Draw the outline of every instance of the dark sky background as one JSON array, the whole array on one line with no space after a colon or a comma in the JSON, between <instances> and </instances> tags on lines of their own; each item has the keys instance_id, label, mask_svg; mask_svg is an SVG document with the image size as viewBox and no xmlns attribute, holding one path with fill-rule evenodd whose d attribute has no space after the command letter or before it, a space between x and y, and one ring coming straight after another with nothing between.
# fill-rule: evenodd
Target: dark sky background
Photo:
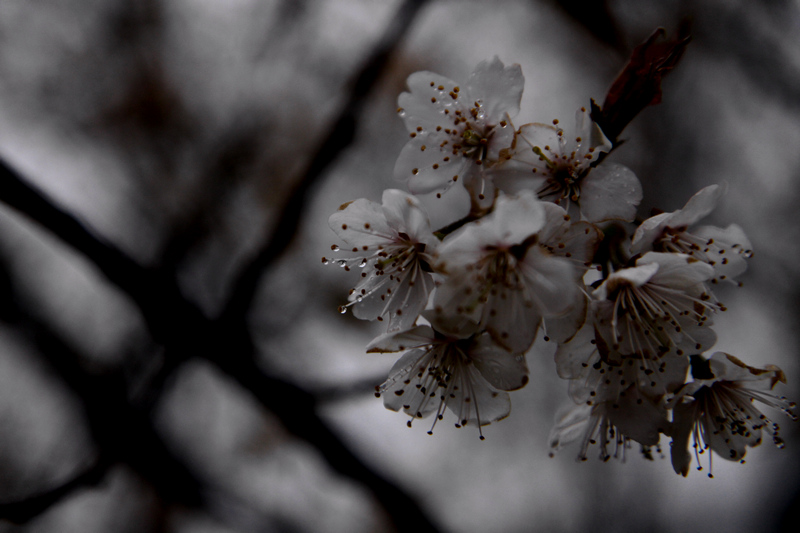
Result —
<instances>
[{"instance_id":1,"label":"dark sky background","mask_svg":"<svg viewBox=\"0 0 800 533\"><path fill-rule=\"evenodd\" d=\"M717 347L755 366L776 363L787 372L786 396L800 398L798 357L800 113L800 7L796 2L608 0L588 9L572 1L430 1L423 5L367 94L348 109L352 83L404 2L369 0L1 0L0 5L0 157L23 179L144 270L131 272L99 262L16 204L5 173L0 211L0 512L20 511L20 503L89 471L62 499L15 521L0 520L0 532L378 532L403 522L400 514L368 477L331 463L341 458L328 437L302 432L318 419L371 470L398 486L444 531L551 532L597 531L706 532L794 531L794 516L786 513L800 490L799 428L778 412L766 413L782 426L785 450L766 443L748 452L746 465L713 459L714 480L695 470L685 479L671 471L668 438L661 439L665 457L647 461L633 447L624 461L575 463L575 447L549 459L546 440L556 413L570 402L552 359L553 347L538 341L528 356L532 382L512 396L512 416L478 433L441 423L431 438L424 422L409 430L404 416L386 410L370 391L383 380L395 356L363 353L377 326L336 312L354 278L320 261L336 240L326 221L342 202L364 197L378 202L385 188L403 188L391 178L394 162L408 135L394 110L408 74L423 69L464 81L477 63L497 55L505 64L520 63L526 82L518 125L559 119L569 128L576 109L602 97L635 46L660 26L672 34L688 20L693 39L678 67L665 78L662 104L645 109L622 134L626 142L609 158L632 168L646 191L639 215L679 209L696 190L714 183L728 183L728 194L708 221L724 227L735 221L747 232L755 250L741 288L721 286L717 295L729 310L716 318ZM343 108L355 111L355 140L335 128ZM240 276L269 242L275 246L249 283ZM217 322L233 293L245 299L233 322ZM294 205L291 194L306 183L309 193ZM187 301L202 319L183 319Z\"/></svg>"}]
</instances>

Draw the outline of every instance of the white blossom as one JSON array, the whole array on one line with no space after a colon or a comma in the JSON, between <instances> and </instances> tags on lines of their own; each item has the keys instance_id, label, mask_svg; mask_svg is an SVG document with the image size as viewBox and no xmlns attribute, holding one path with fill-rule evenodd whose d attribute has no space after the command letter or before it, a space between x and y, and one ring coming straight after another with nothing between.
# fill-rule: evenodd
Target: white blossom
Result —
<instances>
[{"instance_id":1,"label":"white blossom","mask_svg":"<svg viewBox=\"0 0 800 533\"><path fill-rule=\"evenodd\" d=\"M404 122L411 137L399 155L394 171L395 178L407 182L410 191L417 194L446 190L455 183L461 182L481 190L496 165L501 164L500 151L511 146L514 138L514 129L511 118L518 113L524 81L519 65L505 66L496 56L492 61L479 64L464 86L440 75L426 71L413 73L406 81L411 92L403 92L398 99L398 111Z\"/></svg>"},{"instance_id":2,"label":"white blossom","mask_svg":"<svg viewBox=\"0 0 800 533\"><path fill-rule=\"evenodd\" d=\"M607 352L617 352L623 355L637 354L645 358L653 358L674 349L679 352L701 351L711 346L717 338L709 326L712 313L726 308L717 302L705 283L713 277L712 267L687 255L650 252L636 260L635 266L619 270L609 275L593 293L595 299L592 303L595 315L598 348Z\"/></svg>"},{"instance_id":3,"label":"white blossom","mask_svg":"<svg viewBox=\"0 0 800 533\"><path fill-rule=\"evenodd\" d=\"M585 461L590 444L599 444L600 457L604 460L619 456L634 441L640 444L645 455L650 457L650 448L658 445L661 433L665 433L670 427L665 400L684 384L689 357L671 352L652 359L636 355L624 356L618 353L609 355L598 350L593 326L588 322L569 342L559 345L555 355L559 376L569 379L569 393L576 406L560 415L550 436L550 446L555 451L575 440L583 439L578 458Z\"/></svg>"},{"instance_id":4,"label":"white blossom","mask_svg":"<svg viewBox=\"0 0 800 533\"><path fill-rule=\"evenodd\" d=\"M389 322L386 330L366 347L369 353L402 352L385 382L375 389L387 409L405 412L413 420L433 416L429 434L448 409L456 415L456 427L483 426L510 415L510 392L526 385L530 374L525 359L540 332L544 341L554 343L557 376L567 380L571 408L560 413L549 438L552 452L579 440L578 458L584 461L595 444L602 460L623 457L637 443L646 459L662 454L660 435L670 436L672 468L685 477L693 459L712 451L726 459L743 461L747 447L759 445L764 431L782 448L777 426L753 406L753 399L791 414L794 405L771 390L786 378L778 367L754 368L721 351L706 359L701 355L716 342L712 316L725 308L710 290L714 282L733 281L746 270L751 245L740 226L698 226L715 208L726 188L714 184L699 191L678 211L653 215L634 228L633 223L644 192L633 171L605 159L614 146L583 107L576 114L576 129L568 134L555 119L552 124L530 123L516 129L511 121L519 111L524 81L519 65L505 66L497 57L479 64L463 86L432 72L416 72L407 79L409 91L398 96L399 111L410 136L394 166L394 177L406 183L411 193L387 189L380 204L362 198L343 205L328 221L345 245L331 248L346 255L323 262L359 272L360 278L340 312L351 308L357 318ZM434 232L418 194L428 206L435 205L443 227ZM622 90L616 83L609 97L618 99ZM448 200L434 200L449 191Z\"/></svg>"},{"instance_id":5,"label":"white blossom","mask_svg":"<svg viewBox=\"0 0 800 533\"><path fill-rule=\"evenodd\" d=\"M543 229L547 220L544 205L529 191L524 191L517 197L500 196L492 213L477 221L467 225L446 239L439 250L439 257L435 267L445 278L434 297L434 308L437 316L456 315L448 323L452 334L473 323L485 328L497 342L514 352L522 352L528 349L534 340L543 317L563 316L573 308L580 297L572 262L565 258L556 256L537 244L539 231Z\"/></svg>"},{"instance_id":6,"label":"white blossom","mask_svg":"<svg viewBox=\"0 0 800 533\"><path fill-rule=\"evenodd\" d=\"M791 410L795 405L772 391L777 383L786 381L784 373L776 365L769 365L762 369L750 367L732 355L717 351L707 360L699 355L692 356L692 373L694 380L679 390L671 403L673 408L673 420L671 457L674 470L686 477L691 463L691 455L688 449L690 440L699 464L700 456L709 448L726 460L743 461L747 447L757 446L762 441L762 430L768 433L777 446L783 447L778 425L772 422L752 404L755 399L765 405L785 411L792 419L797 420Z\"/></svg>"},{"instance_id":7,"label":"white blossom","mask_svg":"<svg viewBox=\"0 0 800 533\"><path fill-rule=\"evenodd\" d=\"M330 260L324 257L322 262L333 262L350 271L353 267L360 268L360 281L350 292L348 305L340 307L341 313L351 306L355 316L362 319L383 321L387 317L389 330L406 329L412 325L426 305L434 284L431 254L440 243L431 230L427 215L417 198L402 191L389 189L384 192L382 205L363 198L343 205L329 218L329 224L349 249L350 255L347 259ZM339 245L332 245L334 251L340 251Z\"/></svg>"},{"instance_id":8,"label":"white blossom","mask_svg":"<svg viewBox=\"0 0 800 533\"><path fill-rule=\"evenodd\" d=\"M724 280L731 281L746 270L747 266L745 259L752 255L750 242L739 225L731 224L726 229L713 226L694 226L697 222L711 213L726 189L718 185L711 185L697 192L682 209L669 213L662 213L645 220L637 229L631 241L631 253L643 253L647 251L670 252L687 254L712 266L716 275L711 281Z\"/></svg>"},{"instance_id":9,"label":"white blossom","mask_svg":"<svg viewBox=\"0 0 800 533\"><path fill-rule=\"evenodd\" d=\"M577 112L575 134L569 137L555 119L552 125L533 123L522 126L517 133L514 147L503 154L509 161L495 179L496 185L503 190L513 192L523 189L534 190L541 199L551 201L565 208L570 213L579 212L581 219L596 223L615 219L632 221L643 195L640 183L634 173L626 167L613 163L603 163L595 168L591 167L601 153L610 150L611 144L584 108Z\"/></svg>"},{"instance_id":10,"label":"white blossom","mask_svg":"<svg viewBox=\"0 0 800 533\"><path fill-rule=\"evenodd\" d=\"M407 423L410 428L414 418L424 418L435 413L435 419L429 432L431 433L437 421L443 419L445 408L456 414L456 427L475 425L480 427L507 417L511 407L508 391L519 389L528 382L528 369L523 355L510 353L495 344L487 334L476 333L463 337L443 335L429 326L417 326L407 331L387 334L377 338L366 348L369 353L407 351L392 368L388 379L377 390L376 394L383 397L385 407L395 411L402 410L413 418Z\"/></svg>"},{"instance_id":11,"label":"white blossom","mask_svg":"<svg viewBox=\"0 0 800 533\"><path fill-rule=\"evenodd\" d=\"M606 461L612 458L624 458L627 449L631 448L631 440L639 443L645 456L652 459L651 448L659 444L660 436L669 426L665 408L642 394L634 386L630 386L616 402L610 400L592 404L579 405L562 413L557 419L549 438L552 453L579 439L582 441L578 456L579 461L587 460L590 445L598 444L600 460Z\"/></svg>"}]
</instances>

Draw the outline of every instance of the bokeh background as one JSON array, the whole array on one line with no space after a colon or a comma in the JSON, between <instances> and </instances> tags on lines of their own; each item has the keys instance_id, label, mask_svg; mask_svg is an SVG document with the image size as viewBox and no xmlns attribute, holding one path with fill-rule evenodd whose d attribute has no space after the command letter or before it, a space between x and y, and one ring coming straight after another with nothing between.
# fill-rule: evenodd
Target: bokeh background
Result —
<instances>
[{"instance_id":1,"label":"bokeh background","mask_svg":"<svg viewBox=\"0 0 800 533\"><path fill-rule=\"evenodd\" d=\"M527 83L516 125L560 119L568 127L576 109L602 97L634 47L660 26L672 34L688 20L693 39L678 67L665 78L663 103L644 110L622 135L627 140L611 157L636 171L646 190L641 212L678 209L697 189L713 183L728 183L728 194L710 222L742 225L756 250L741 288L722 286L717 294L729 309L715 320L720 348L754 365L779 364L790 378L784 394L800 399L798 355L800 112L800 4L787 0L610 0L593 2L430 0L417 12L371 90L358 101L354 142L342 142L306 195L296 235L260 278L247 318L261 369L315 396L318 415L367 466L410 495L441 530L455 532L706 532L795 531L800 474L799 428L778 412L767 413L782 426L785 450L767 443L749 452L745 465L714 459L712 480L700 471L677 477L667 457L646 461L632 448L624 461L575 463L575 448L548 458L547 439L555 413L569 401L552 361L552 347L539 341L529 355L532 382L512 396L512 417L485 429L482 443L474 431L440 423L430 437L425 423L408 430L404 416L387 411L371 392L394 362L394 356L363 353L377 328L336 312L354 278L320 262L335 241L326 219L341 203L360 197L379 200L383 189L402 186L391 179L394 161L408 135L394 110L408 74L425 69L463 81L478 62L494 57L521 65ZM26 180L141 265L174 272L183 296L212 318L219 312L244 266L271 239L285 205L352 95L352 82L405 2L374 0L0 0L0 156ZM200 504L169 496L142 462L114 460L50 505L21 520L0 520L0 532L372 532L392 530L398 518L386 513L372 486L334 471L313 439L301 439L255 395L203 357L188 358L166 373L166 350L152 334L137 304L86 257L17 210L0 203L0 504L18 503L70 481L107 452L91 415L95 396L81 394L80 383L101 384L135 408L142 403L156 440L189 471L204 495ZM69 360L82 378L70 381L61 362Z\"/></svg>"}]
</instances>

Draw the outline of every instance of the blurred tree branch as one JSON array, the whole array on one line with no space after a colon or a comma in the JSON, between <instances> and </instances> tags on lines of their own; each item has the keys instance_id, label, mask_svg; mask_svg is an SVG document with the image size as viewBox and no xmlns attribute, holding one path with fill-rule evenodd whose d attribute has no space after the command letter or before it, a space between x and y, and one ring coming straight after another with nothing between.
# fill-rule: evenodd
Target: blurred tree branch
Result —
<instances>
[{"instance_id":1,"label":"blurred tree branch","mask_svg":"<svg viewBox=\"0 0 800 533\"><path fill-rule=\"evenodd\" d=\"M619 52L625 53L626 49L615 20L610 8L608 0L552 0L564 13L581 25L598 40L612 47Z\"/></svg>"},{"instance_id":2,"label":"blurred tree branch","mask_svg":"<svg viewBox=\"0 0 800 533\"><path fill-rule=\"evenodd\" d=\"M0 284L3 297L0 303L0 317L20 332L29 343L36 348L36 352L80 401L87 425L99 450L99 456L86 470L60 486L25 500L0 506L0 516L16 521L29 520L79 487L99 482L109 467L116 462L128 464L154 487L165 501L199 507L202 502L202 483L164 443L156 431L150 418L128 400L128 389L124 377L118 372L91 373L84 368L82 356L76 352L43 322L24 308L19 299L5 261L0 258Z\"/></svg>"},{"instance_id":3,"label":"blurred tree branch","mask_svg":"<svg viewBox=\"0 0 800 533\"><path fill-rule=\"evenodd\" d=\"M276 227L265 245L240 275L227 305L218 319L212 320L182 294L173 271L141 265L111 243L107 242L70 213L58 207L4 162L0 160L0 199L44 227L93 262L106 278L126 293L138 306L153 338L165 347L170 371L190 357L206 358L247 390L266 408L278 416L288 430L313 445L334 470L359 482L370 490L398 530L433 531L438 530L412 498L362 462L317 415L315 397L294 384L266 375L256 362L257 351L245 319L264 270L285 251L294 238L310 188L353 139L358 118L365 98L378 79L394 49L425 1L405 0L352 86L348 101L284 207ZM97 420L109 421L109 429L96 435L99 441L111 442L110 447L135 462L147 457L138 455L125 443L147 441L147 453L163 452L149 422L130 404L123 393L125 387L111 376L92 377L82 373L76 363L77 355L48 359L83 401L93 430L98 432ZM195 504L201 500L188 472L174 469L179 497ZM65 350L52 336L37 333L36 338L44 355ZM154 465L138 464L145 470ZM126 437L120 441L116 432Z\"/></svg>"},{"instance_id":4,"label":"blurred tree branch","mask_svg":"<svg viewBox=\"0 0 800 533\"><path fill-rule=\"evenodd\" d=\"M23 524L38 516L81 487L92 486L97 484L105 477L109 464L101 459L97 459L87 467L81 470L68 480L55 487L20 500L0 503L0 519L4 519L16 524Z\"/></svg>"}]
</instances>

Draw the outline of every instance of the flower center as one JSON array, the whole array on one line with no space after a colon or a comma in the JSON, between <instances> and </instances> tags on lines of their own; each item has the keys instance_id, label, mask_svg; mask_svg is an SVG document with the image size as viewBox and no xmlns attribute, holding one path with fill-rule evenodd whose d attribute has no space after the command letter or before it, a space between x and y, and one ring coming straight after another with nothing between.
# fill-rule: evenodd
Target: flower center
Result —
<instances>
[{"instance_id":1,"label":"flower center","mask_svg":"<svg viewBox=\"0 0 800 533\"><path fill-rule=\"evenodd\" d=\"M620 283L617 289L608 296L614 301L611 321L613 349L621 351L622 355L634 353L644 357L656 357L672 348L680 337L689 333L683 327L691 325L702 326L707 320L711 312L724 308L705 293L696 297L679 290L651 283L639 286L628 283Z\"/></svg>"},{"instance_id":2,"label":"flower center","mask_svg":"<svg viewBox=\"0 0 800 533\"><path fill-rule=\"evenodd\" d=\"M545 164L547 168L545 172L548 176L546 182L537 192L540 199L550 199L557 203L563 200L578 202L580 195L580 188L581 170L577 165L573 153L569 156L563 156L550 152L549 158L540 147L534 146L532 150Z\"/></svg>"}]
</instances>

